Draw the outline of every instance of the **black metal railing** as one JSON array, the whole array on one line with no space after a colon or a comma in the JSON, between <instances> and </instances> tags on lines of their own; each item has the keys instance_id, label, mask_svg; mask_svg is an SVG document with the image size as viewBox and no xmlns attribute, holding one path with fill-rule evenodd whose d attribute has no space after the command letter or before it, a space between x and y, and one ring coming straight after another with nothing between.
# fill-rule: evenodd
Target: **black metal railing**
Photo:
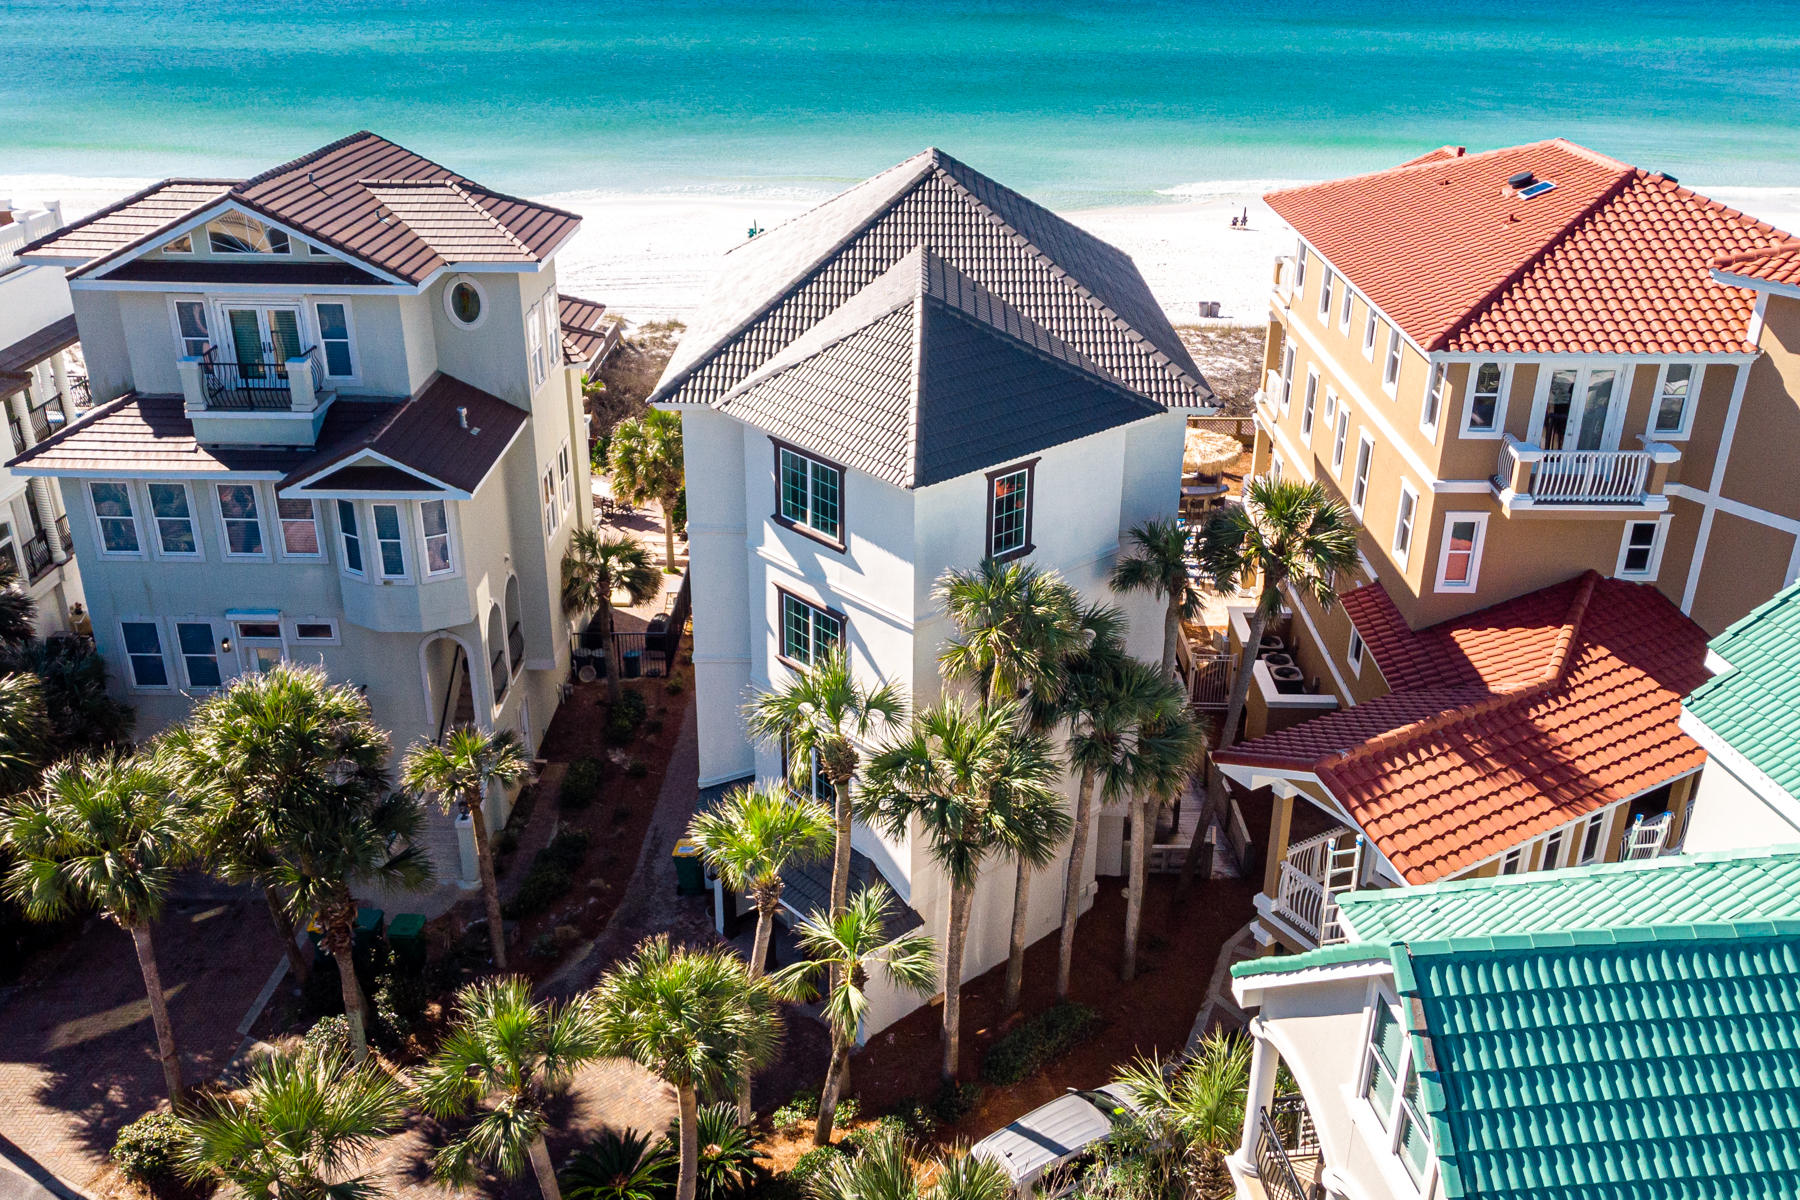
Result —
<instances>
[{"instance_id":1,"label":"black metal railing","mask_svg":"<svg viewBox=\"0 0 1800 1200\"><path fill-rule=\"evenodd\" d=\"M46 532L41 530L25 541L24 550L28 578L33 581L37 580L53 566L55 561Z\"/></svg>"},{"instance_id":2,"label":"black metal railing","mask_svg":"<svg viewBox=\"0 0 1800 1200\"><path fill-rule=\"evenodd\" d=\"M1298 1094L1275 1096L1268 1111L1274 1118L1277 1132L1284 1150L1290 1158L1318 1156L1321 1152L1317 1131L1303 1096Z\"/></svg>"},{"instance_id":3,"label":"black metal railing","mask_svg":"<svg viewBox=\"0 0 1800 1200\"><path fill-rule=\"evenodd\" d=\"M691 609L690 580L684 576L681 586L670 601L668 610L652 617L648 628L640 631L615 632L610 636L616 648L623 678L669 676L678 656ZM578 680L584 667L591 668L596 677L604 677L608 671L607 635L599 629L592 628L571 636L571 672Z\"/></svg>"},{"instance_id":4,"label":"black metal railing","mask_svg":"<svg viewBox=\"0 0 1800 1200\"><path fill-rule=\"evenodd\" d=\"M1260 1118L1257 1145L1257 1167L1266 1195L1273 1200L1308 1200L1308 1192L1303 1188L1280 1138L1268 1108L1260 1109Z\"/></svg>"},{"instance_id":5,"label":"black metal railing","mask_svg":"<svg viewBox=\"0 0 1800 1200\"><path fill-rule=\"evenodd\" d=\"M73 553L73 544L66 512L57 517L55 524L55 530L65 553Z\"/></svg>"},{"instance_id":6,"label":"black metal railing","mask_svg":"<svg viewBox=\"0 0 1800 1200\"><path fill-rule=\"evenodd\" d=\"M84 409L92 406L92 397L89 377L76 375L69 378L69 398L77 409Z\"/></svg>"},{"instance_id":7,"label":"black metal railing","mask_svg":"<svg viewBox=\"0 0 1800 1200\"><path fill-rule=\"evenodd\" d=\"M253 360L234 362L214 359L210 350L202 360L201 368L207 408L224 410L282 411L292 408L292 388L290 382L290 370L295 362L303 361L315 391L322 385L323 369L318 350L314 346L292 360Z\"/></svg>"},{"instance_id":8,"label":"black metal railing","mask_svg":"<svg viewBox=\"0 0 1800 1200\"><path fill-rule=\"evenodd\" d=\"M516 671L523 663L525 644L521 623L515 620L508 632L508 653Z\"/></svg>"},{"instance_id":9,"label":"black metal railing","mask_svg":"<svg viewBox=\"0 0 1800 1200\"><path fill-rule=\"evenodd\" d=\"M7 410L7 423L10 439L10 444L15 454L24 452L27 448L23 427L8 405Z\"/></svg>"},{"instance_id":10,"label":"black metal railing","mask_svg":"<svg viewBox=\"0 0 1800 1200\"><path fill-rule=\"evenodd\" d=\"M64 425L64 417L61 407L61 395L53 396L42 403L28 409L28 417L36 443L44 441Z\"/></svg>"}]
</instances>

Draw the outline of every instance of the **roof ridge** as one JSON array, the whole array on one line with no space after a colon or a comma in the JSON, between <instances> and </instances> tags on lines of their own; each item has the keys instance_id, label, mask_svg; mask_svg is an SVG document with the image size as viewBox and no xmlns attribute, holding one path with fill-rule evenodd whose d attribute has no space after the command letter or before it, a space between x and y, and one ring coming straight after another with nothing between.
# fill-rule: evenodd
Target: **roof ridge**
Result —
<instances>
[{"instance_id":1,"label":"roof ridge","mask_svg":"<svg viewBox=\"0 0 1800 1200\"><path fill-rule=\"evenodd\" d=\"M1766 258L1778 256L1800 251L1800 238L1793 235L1786 235L1787 239L1771 246L1737 252L1733 254L1717 256L1709 264L1715 269L1722 269Z\"/></svg>"},{"instance_id":2,"label":"roof ridge","mask_svg":"<svg viewBox=\"0 0 1800 1200\"><path fill-rule=\"evenodd\" d=\"M1520 933L1440 937L1390 943L1397 953L1405 953L1408 958L1438 958L1480 953L1538 953L1548 951L1584 952L1599 948L1648 943L1736 941L1771 938L1800 938L1800 918L1731 918L1722 920L1663 923L1601 924L1554 930L1539 930Z\"/></svg>"},{"instance_id":3,"label":"roof ridge","mask_svg":"<svg viewBox=\"0 0 1800 1200\"><path fill-rule=\"evenodd\" d=\"M364 138L374 138L385 142L388 140L366 129L362 129L340 138L328 144L306 152L295 158L270 168L238 183L234 191L249 189L272 178L292 171L331 152Z\"/></svg>"},{"instance_id":4,"label":"roof ridge","mask_svg":"<svg viewBox=\"0 0 1800 1200\"><path fill-rule=\"evenodd\" d=\"M134 193L83 217L60 227L20 248L17 255L32 253L36 248L66 235L122 210L130 205L149 198L169 187L179 185L217 185L223 187L222 196L230 195L237 181L176 177L170 177L152 183ZM200 203L181 216L171 220L127 243L127 247L139 244L204 206ZM91 260L83 265L82 271L93 264ZM103 257L110 257L120 251L116 250ZM215 198L207 203L217 202Z\"/></svg>"},{"instance_id":5,"label":"roof ridge","mask_svg":"<svg viewBox=\"0 0 1800 1200\"><path fill-rule=\"evenodd\" d=\"M1510 146L1495 147L1484 151L1469 152L1466 147L1438 146L1412 159L1387 167L1329 179L1314 181L1284 188L1278 188L1263 194L1263 198L1301 193L1403 172L1411 172L1452 163L1462 164L1477 159L1512 151L1525 150L1566 142L1563 138L1554 137ZM1463 152L1453 157L1437 158L1431 157L1443 149L1459 148ZM1567 146L1573 150L1597 154L1576 143L1567 142Z\"/></svg>"},{"instance_id":6,"label":"roof ridge","mask_svg":"<svg viewBox=\"0 0 1800 1200\"><path fill-rule=\"evenodd\" d=\"M529 258L535 261L541 261L537 255L509 228L476 199L469 190L454 181L445 181L446 185L507 238L515 246Z\"/></svg>"}]
</instances>

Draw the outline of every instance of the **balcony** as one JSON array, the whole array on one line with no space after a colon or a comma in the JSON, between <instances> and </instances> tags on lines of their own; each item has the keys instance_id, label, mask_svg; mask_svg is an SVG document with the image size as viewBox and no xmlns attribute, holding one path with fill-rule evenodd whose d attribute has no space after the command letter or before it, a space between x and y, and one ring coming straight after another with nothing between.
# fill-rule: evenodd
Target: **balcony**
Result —
<instances>
[{"instance_id":1,"label":"balcony","mask_svg":"<svg viewBox=\"0 0 1800 1200\"><path fill-rule=\"evenodd\" d=\"M1680 460L1680 452L1673 446L1650 441L1637 451L1607 450L1549 449L1506 435L1502 443L1497 470L1489 484L1508 516L1547 510L1564 516L1574 513L1661 512L1668 507L1663 491L1671 467Z\"/></svg>"},{"instance_id":2,"label":"balcony","mask_svg":"<svg viewBox=\"0 0 1800 1200\"><path fill-rule=\"evenodd\" d=\"M1360 886L1362 870L1362 840L1353 830L1342 826L1289 846L1278 868L1274 895L1259 895L1255 902L1259 913L1278 922L1294 940L1309 947L1343 940L1344 934L1338 918L1337 895Z\"/></svg>"},{"instance_id":3,"label":"balcony","mask_svg":"<svg viewBox=\"0 0 1800 1200\"><path fill-rule=\"evenodd\" d=\"M1274 262L1272 285L1275 297L1280 304L1285 305L1291 301L1298 277L1298 265L1293 255L1277 256Z\"/></svg>"},{"instance_id":4,"label":"balcony","mask_svg":"<svg viewBox=\"0 0 1800 1200\"><path fill-rule=\"evenodd\" d=\"M271 445L314 445L326 409L335 396L325 389L322 358L316 346L290 358L253 361L228 361L217 358L214 348L199 356L185 356L177 362L187 415L194 422L196 436L204 443L249 443Z\"/></svg>"}]
</instances>

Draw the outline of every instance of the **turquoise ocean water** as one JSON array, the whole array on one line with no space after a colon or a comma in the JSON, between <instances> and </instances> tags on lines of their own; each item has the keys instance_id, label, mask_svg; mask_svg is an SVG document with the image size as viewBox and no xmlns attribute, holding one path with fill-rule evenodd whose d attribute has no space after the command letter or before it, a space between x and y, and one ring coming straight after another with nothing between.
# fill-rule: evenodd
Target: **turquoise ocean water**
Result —
<instances>
[{"instance_id":1,"label":"turquoise ocean water","mask_svg":"<svg viewBox=\"0 0 1800 1200\"><path fill-rule=\"evenodd\" d=\"M802 0L528 4L509 0L286 0L5 0L0 6L0 175L141 176L245 173L360 127L372 127L497 186L536 194L578 190L820 191L859 177L933 143L1061 207L1130 203L1212 182L1314 178L1383 166L1450 140L1483 147L1562 134L1646 166L1712 185L1800 186L1800 5L1789 3L1418 2L1030 3L1023 0Z\"/></svg>"}]
</instances>

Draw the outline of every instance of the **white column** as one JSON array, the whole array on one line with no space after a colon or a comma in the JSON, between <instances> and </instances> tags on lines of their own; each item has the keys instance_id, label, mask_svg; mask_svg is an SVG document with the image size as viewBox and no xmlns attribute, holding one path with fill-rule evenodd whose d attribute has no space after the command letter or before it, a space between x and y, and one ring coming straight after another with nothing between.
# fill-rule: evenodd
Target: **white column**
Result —
<instances>
[{"instance_id":1,"label":"white column","mask_svg":"<svg viewBox=\"0 0 1800 1200\"><path fill-rule=\"evenodd\" d=\"M197 356L187 356L178 360L177 367L184 399L184 409L189 414L205 412L207 407L202 377L202 359Z\"/></svg>"},{"instance_id":2,"label":"white column","mask_svg":"<svg viewBox=\"0 0 1800 1200\"><path fill-rule=\"evenodd\" d=\"M75 419L75 407L70 392L70 384L65 351L58 351L50 360L51 369L57 396L57 403L66 424Z\"/></svg>"},{"instance_id":3,"label":"white column","mask_svg":"<svg viewBox=\"0 0 1800 1200\"><path fill-rule=\"evenodd\" d=\"M1279 1055L1270 1044L1262 1030L1262 1021L1260 1017L1251 1023L1253 1046L1247 1093L1243 1136L1237 1157L1250 1172L1255 1173L1257 1160L1257 1142L1262 1111L1270 1105L1273 1099L1277 1066Z\"/></svg>"}]
</instances>

